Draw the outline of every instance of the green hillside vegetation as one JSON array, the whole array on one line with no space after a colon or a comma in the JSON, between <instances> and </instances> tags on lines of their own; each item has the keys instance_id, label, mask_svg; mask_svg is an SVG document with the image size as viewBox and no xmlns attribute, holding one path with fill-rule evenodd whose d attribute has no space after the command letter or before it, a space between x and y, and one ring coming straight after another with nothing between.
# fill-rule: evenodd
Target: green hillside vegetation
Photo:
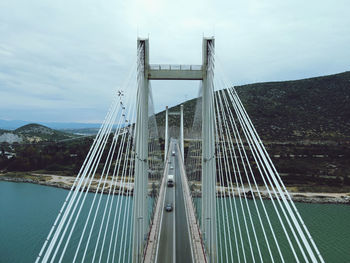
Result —
<instances>
[{"instance_id":1,"label":"green hillside vegetation","mask_svg":"<svg viewBox=\"0 0 350 263\"><path fill-rule=\"evenodd\" d=\"M307 184L313 187L323 185L329 188L332 186L343 187L346 192L350 183L350 134L350 72L339 73L341 74L291 81L258 83L234 87L238 94L253 123L256 128L275 164L287 184ZM184 125L188 130L192 127L195 108L198 100L194 99L184 102ZM164 126L165 111L157 113L157 121L160 126ZM179 120L172 116L169 120L170 125L179 126ZM180 107L178 105L169 109L171 111L179 111Z\"/></svg>"},{"instance_id":2,"label":"green hillside vegetation","mask_svg":"<svg viewBox=\"0 0 350 263\"><path fill-rule=\"evenodd\" d=\"M237 92L260 135L264 141L275 165L284 178L284 181L290 184L299 184L322 185L329 189L333 186L343 187L345 191L349 191L350 179L350 132L350 72L345 72L340 74L292 81L260 83L236 87Z\"/></svg>"},{"instance_id":3,"label":"green hillside vegetation","mask_svg":"<svg viewBox=\"0 0 350 263\"><path fill-rule=\"evenodd\" d=\"M236 86L235 88L244 106L252 120L262 139L267 140L285 142L290 139L294 141L310 140L313 141L350 141L350 72L343 73L327 76L290 81L258 83L240 86ZM184 108L184 126L189 129L192 127L197 98L183 102ZM165 120L165 110L156 115L158 126L164 126ZM179 117L174 116L169 117L169 125L179 126ZM180 111L180 104L169 109L169 111Z\"/></svg>"},{"instance_id":4,"label":"green hillside vegetation","mask_svg":"<svg viewBox=\"0 0 350 263\"><path fill-rule=\"evenodd\" d=\"M15 143L11 145L5 144L1 144L0 159L0 171L4 172L11 171L36 171L40 170L44 172L53 172L64 175L73 175L78 172L87 154L93 139L91 136L74 140L52 143ZM12 152L16 154L9 159L4 152Z\"/></svg>"},{"instance_id":5,"label":"green hillside vegetation","mask_svg":"<svg viewBox=\"0 0 350 263\"><path fill-rule=\"evenodd\" d=\"M55 130L39 124L27 124L13 131L1 130L0 135L7 137L2 139L14 137L21 140L10 143L6 142L6 140L1 142L0 149L0 171L30 171L42 169L47 170L73 171L77 170L76 166L80 166L80 160L84 159L87 152L85 148L88 147L92 140L91 139L80 139L79 136Z\"/></svg>"},{"instance_id":6,"label":"green hillside vegetation","mask_svg":"<svg viewBox=\"0 0 350 263\"><path fill-rule=\"evenodd\" d=\"M192 99L183 103L184 107L184 128L191 129L193 124L195 110L197 102L197 99ZM157 125L161 127L165 127L165 111L162 111L158 113L157 112L156 117ZM172 115L169 119L169 127L173 126L178 127L179 127L180 121L180 117L177 115ZM169 112L179 112L180 110L180 104L173 107L169 108Z\"/></svg>"},{"instance_id":7,"label":"green hillside vegetation","mask_svg":"<svg viewBox=\"0 0 350 263\"><path fill-rule=\"evenodd\" d=\"M21 127L15 130L14 131L13 133L20 136L24 139L24 141L32 142L49 141L58 141L68 139L75 138L78 136L68 133L67 133L60 131L55 130L42 125L36 124L29 124Z\"/></svg>"},{"instance_id":8,"label":"green hillside vegetation","mask_svg":"<svg viewBox=\"0 0 350 263\"><path fill-rule=\"evenodd\" d=\"M0 136L3 135L0 142L4 143L5 142L10 142L6 139L9 137L15 137L19 139L13 142L24 143L28 143L51 142L55 142L68 139L77 138L78 136L73 134L55 130L42 125L36 124L29 124L21 127L13 131L5 130L0 130Z\"/></svg>"},{"instance_id":9,"label":"green hillside vegetation","mask_svg":"<svg viewBox=\"0 0 350 263\"><path fill-rule=\"evenodd\" d=\"M0 129L0 136L6 133L13 133L13 131L2 129Z\"/></svg>"},{"instance_id":10,"label":"green hillside vegetation","mask_svg":"<svg viewBox=\"0 0 350 263\"><path fill-rule=\"evenodd\" d=\"M292 81L259 83L235 87L241 99L254 124L263 138L269 140L276 140L285 141L290 139L297 140L317 140L324 141L328 140L337 141L350 141L350 72L346 72L339 74L321 77Z\"/></svg>"},{"instance_id":11,"label":"green hillside vegetation","mask_svg":"<svg viewBox=\"0 0 350 263\"><path fill-rule=\"evenodd\" d=\"M78 136L51 129L41 125L33 124L22 126L13 132L16 135L22 136L28 141L17 143L4 143L0 144L0 173L6 173L10 176L14 174L19 176L23 173L24 177L29 172L33 172L45 174L54 174L68 176L72 176L77 175L82 165L93 142L95 136ZM113 136L110 134L101 160L105 160L111 145ZM100 173L105 163L101 162L98 167L97 173ZM120 143L121 137L117 140L117 149ZM112 165L112 172L114 167L114 162ZM160 163L164 164L161 158ZM118 151L114 153L117 155ZM37 138L36 140L31 138Z\"/></svg>"}]
</instances>

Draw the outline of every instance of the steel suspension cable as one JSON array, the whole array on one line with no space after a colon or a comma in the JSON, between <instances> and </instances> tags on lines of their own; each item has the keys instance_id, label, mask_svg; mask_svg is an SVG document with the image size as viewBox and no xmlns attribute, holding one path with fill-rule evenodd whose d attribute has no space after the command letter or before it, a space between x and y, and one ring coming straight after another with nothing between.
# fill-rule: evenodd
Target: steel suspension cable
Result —
<instances>
[{"instance_id":1,"label":"steel suspension cable","mask_svg":"<svg viewBox=\"0 0 350 263\"><path fill-rule=\"evenodd\" d=\"M269 164L272 168L282 186L286 196L287 196L297 216L303 227L303 228L307 235L313 247L321 262L325 262L317 247L305 224L302 219L292 199L283 182L273 163L260 139L259 135L258 135L254 126L252 125L251 120L248 115L243 106L236 92L235 90L235 92L238 103L241 107L242 111L245 115L247 118L248 123L252 129L257 140L261 146L263 152L268 161Z\"/></svg>"},{"instance_id":2,"label":"steel suspension cable","mask_svg":"<svg viewBox=\"0 0 350 263\"><path fill-rule=\"evenodd\" d=\"M112 114L114 108L114 104L113 102L99 130L95 140L94 140L92 145L76 178L75 179L73 184L68 194L58 215L55 220L54 224L50 230L49 234L45 241L43 246L36 260L38 263L46 247L55 228L58 222L60 226L62 218L60 222L59 219L64 216L68 208L69 203L72 202L74 195L75 191L78 191L80 183L89 166L92 159L95 154L97 149L99 148L99 144L107 126L109 119ZM50 253L49 249L45 252L46 260ZM51 240L49 248L52 243L54 241ZM78 181L78 187L76 185ZM57 230L56 228L55 235L56 234ZM115 96L115 101L117 98ZM73 196L71 197L72 192ZM45 262L44 260L43 258L43 262ZM63 212L63 216L62 215Z\"/></svg>"},{"instance_id":3,"label":"steel suspension cable","mask_svg":"<svg viewBox=\"0 0 350 263\"><path fill-rule=\"evenodd\" d=\"M232 114L231 109L229 106L226 95L224 91L222 91L224 101L226 105L227 110L230 112L229 116L229 120L232 128L233 125L234 127L233 131L235 136L235 140L237 144L237 148L240 149L238 142L239 141L241 145L242 150L244 154L245 159L248 160L248 157L245 150L244 145L239 132L235 121L233 117L232 118L233 112ZM258 186L255 179L255 176L252 170L250 163L247 161L248 167L251 174L256 189L267 220L271 231L275 242L282 261L283 262L285 261L284 260L273 229L267 212ZM260 214L259 210L256 203L254 194L252 197L255 204L259 220L263 233L269 252L272 261L274 261L273 258L269 243L265 231ZM250 184L249 175L247 178L251 192L253 192L252 188ZM257 162L255 158L254 152L251 153L253 154L256 164ZM236 133L238 136L238 141L236 135ZM219 96L221 96L221 93L219 93ZM231 138L230 139L232 142Z\"/></svg>"},{"instance_id":4,"label":"steel suspension cable","mask_svg":"<svg viewBox=\"0 0 350 263\"><path fill-rule=\"evenodd\" d=\"M287 239L290 246L292 250L293 254L298 262L299 262L298 258L296 254L293 246L290 240L288 233L287 233L283 222L280 216L277 208L274 203L273 198L270 193L269 188L266 184L265 180L262 173L261 173L264 183L268 192L269 196L272 201L273 207L274 205L275 210L280 222ZM237 115L240 122L244 131L244 122L243 124L239 114L237 113ZM269 177L266 178L269 180L269 181L275 194L276 197L277 195L274 188L269 179ZM283 209L283 207L281 207L281 204L278 198L277 200L281 208ZM259 162L256 162L260 171L261 172L261 171L259 167ZM264 166L262 166L265 172L266 174L266 171ZM235 104L233 102L234 108L235 106ZM236 108L235 109L236 113L237 112ZM246 136L248 139L250 138ZM229 95L231 95L230 92ZM258 156L260 159L259 155ZM249 140L248 141L249 143ZM287 219L288 221L288 218Z\"/></svg>"},{"instance_id":5,"label":"steel suspension cable","mask_svg":"<svg viewBox=\"0 0 350 263\"><path fill-rule=\"evenodd\" d=\"M105 215L109 200L109 195L108 194L105 207L101 223L100 228L97 239L92 261L94 261L96 255L96 251L98 246L99 240L101 233L103 225ZM127 135L128 134L124 132L122 138L122 143L120 147L119 146L118 156L116 160L118 161L118 171L121 164L121 160L120 156L122 156L122 150L126 141ZM89 237L85 250L84 255L85 255L88 245L93 229L95 222L97 214L99 207L100 202L103 194L104 187L103 185L103 189L101 193L99 202L98 206L96 210L94 219L90 232ZM109 168L107 172L104 185L105 185L107 178L108 172L109 174ZM114 178L115 172L117 166L116 164L113 174L113 178ZM127 148L128 150L128 145ZM111 191L111 186L110 189Z\"/></svg>"},{"instance_id":6,"label":"steel suspension cable","mask_svg":"<svg viewBox=\"0 0 350 263\"><path fill-rule=\"evenodd\" d=\"M263 169L264 173L261 174L263 179L265 173L266 174L266 178L268 181L275 196L278 197L277 193L274 187L270 178L267 173L266 169L263 162L262 161L260 156L257 151L256 146L253 142L252 146L257 155L258 159L257 165L259 163ZM273 202L274 207L286 237L291 248L294 256L297 262L299 262L299 260L294 248L292 244L282 219L279 212L277 208ZM291 225L283 206L279 199L280 198L277 198L277 202L279 205L285 218L286 219L289 226L291 229ZM275 200L274 199L271 194L267 185L265 185L270 197L271 201ZM243 128L245 125L239 114L238 113L238 118ZM248 131L247 135L248 134L247 138L250 138L251 135ZM293 236L295 237L295 232ZM295 241L299 242L298 240L298 239ZM265 183L266 183L264 179L264 184ZM235 104L233 104L234 106L235 108ZM300 247L300 243L299 243L299 247Z\"/></svg>"},{"instance_id":7,"label":"steel suspension cable","mask_svg":"<svg viewBox=\"0 0 350 263\"><path fill-rule=\"evenodd\" d=\"M98 145L99 147L94 149L93 156L89 161L87 167L81 177L72 197L69 202L66 210L62 217L62 219L59 224L44 257L42 262L47 262L48 258L49 257L54 246L60 234L64 224L68 216L71 211L72 206L75 201L77 195L80 192L80 194L76 205L79 201L81 196L82 191L78 190L84 189L88 180L85 180L86 175L89 174L88 178L89 178L95 164L98 163L101 156L102 148L104 149L111 127L110 121L113 116L115 111L115 107L114 107L111 115L107 123L106 127L103 127L102 136L99 140ZM71 214L70 219L75 210L76 206L75 205ZM84 181L85 181L83 188L80 188ZM64 235L65 231L62 235L61 240ZM58 245L55 250L58 251ZM67 231L67 224L65 229ZM91 164L92 161L92 166Z\"/></svg>"},{"instance_id":8,"label":"steel suspension cable","mask_svg":"<svg viewBox=\"0 0 350 263\"><path fill-rule=\"evenodd\" d=\"M285 217L290 228L296 241L301 252L305 260L308 262L304 249L301 245L304 245L308 251L308 255L312 258L310 259L315 262L316 260L314 257L313 251L310 248L308 242L305 237L295 217L295 216L291 210L289 204L285 198L285 194L282 190L275 176L272 172L271 168L267 162L266 163L266 158L261 151L261 149L258 144L258 149L268 170L273 182L274 182L281 198L284 205L288 212L289 213L285 213ZM296 235L294 227L299 235L300 236L303 243L301 244L299 240ZM289 216L294 224L289 223ZM282 208L282 211L284 211L284 208Z\"/></svg>"},{"instance_id":9,"label":"steel suspension cable","mask_svg":"<svg viewBox=\"0 0 350 263\"><path fill-rule=\"evenodd\" d=\"M226 149L224 144L223 143L225 139L222 130L222 122L220 114L220 112L217 101L217 96L214 96L216 115L217 120L215 123L216 135L217 139L216 139L219 145L218 153L220 153L220 156L216 156L222 158L222 155L225 159L226 151ZM223 198L225 204L225 208L221 208L223 212L223 214L225 210L226 216L222 216L222 219L224 227L224 238L225 242L226 258L226 262L228 262L229 258L227 252L226 232L226 228L224 222L224 218L228 219L228 213L227 209L226 196L222 196L222 189L225 189L223 171L223 166L221 161L219 161L219 172L220 188L221 198ZM233 256L231 238L231 231L229 225L229 221L227 221L229 247L230 249L230 257L233 263ZM226 171L227 171L226 163L224 159ZM224 202L220 202L221 204Z\"/></svg>"}]
</instances>

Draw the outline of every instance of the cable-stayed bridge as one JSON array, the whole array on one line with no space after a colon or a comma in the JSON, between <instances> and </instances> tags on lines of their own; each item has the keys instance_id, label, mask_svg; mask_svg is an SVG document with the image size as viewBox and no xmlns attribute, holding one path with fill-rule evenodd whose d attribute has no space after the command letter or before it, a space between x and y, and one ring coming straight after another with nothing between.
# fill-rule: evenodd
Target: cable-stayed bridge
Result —
<instances>
[{"instance_id":1,"label":"cable-stayed bridge","mask_svg":"<svg viewBox=\"0 0 350 263\"><path fill-rule=\"evenodd\" d=\"M114 100L97 135L38 255L36 262L325 262L271 160L241 101L236 92L220 74L219 65L215 65L214 38L203 38L202 65L155 65L149 63L149 39L137 39L137 61L121 89L116 92ZM159 133L157 122L161 119L154 114L151 80L199 80L201 84L196 106L192 110L193 125L190 132L184 135L184 108L180 106L180 112L171 112L167 107L164 122L164 132ZM174 114L180 126L171 134L168 124ZM90 194L92 184L96 190Z\"/></svg>"}]
</instances>

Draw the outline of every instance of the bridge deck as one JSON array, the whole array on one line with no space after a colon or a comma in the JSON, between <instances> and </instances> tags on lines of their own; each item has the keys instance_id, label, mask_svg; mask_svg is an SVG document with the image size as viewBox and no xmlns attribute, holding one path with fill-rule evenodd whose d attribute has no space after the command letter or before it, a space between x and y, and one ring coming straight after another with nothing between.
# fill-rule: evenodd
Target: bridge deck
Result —
<instances>
[{"instance_id":1,"label":"bridge deck","mask_svg":"<svg viewBox=\"0 0 350 263\"><path fill-rule=\"evenodd\" d=\"M169 151L160 193L158 200L155 219L153 223L145 257L145 262L206 262L201 240L200 232L195 217L194 210L187 183L184 166L182 161L179 147L175 140L171 140ZM175 174L175 187L167 187L166 183L169 172ZM166 212L164 206L168 203L172 203L174 208L172 212ZM169 155L175 151L175 156Z\"/></svg>"},{"instance_id":2,"label":"bridge deck","mask_svg":"<svg viewBox=\"0 0 350 263\"><path fill-rule=\"evenodd\" d=\"M172 203L174 208L171 212L163 211L163 217L157 258L157 262L168 262L172 263L179 262L193 262L192 258L190 238L185 208L179 165L179 152L176 143L173 139L170 145L170 151L176 154L169 157L170 167L174 167L167 172L170 174L175 173L175 187L167 187L165 199L165 203Z\"/></svg>"}]
</instances>

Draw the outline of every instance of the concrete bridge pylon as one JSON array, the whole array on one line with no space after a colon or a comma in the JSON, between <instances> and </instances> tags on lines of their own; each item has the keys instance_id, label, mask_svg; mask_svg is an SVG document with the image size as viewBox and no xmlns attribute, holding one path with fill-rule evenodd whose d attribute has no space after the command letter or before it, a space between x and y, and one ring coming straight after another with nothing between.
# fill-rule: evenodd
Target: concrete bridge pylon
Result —
<instances>
[{"instance_id":1,"label":"concrete bridge pylon","mask_svg":"<svg viewBox=\"0 0 350 263\"><path fill-rule=\"evenodd\" d=\"M148 182L148 110L149 80L201 80L203 90L202 105L202 206L202 222L201 229L205 248L209 262L217 262L216 233L216 174L215 151L215 135L214 86L213 82L214 74L214 46L215 40L212 36L211 38L203 38L202 47L202 65L166 65L153 65L149 64L149 39L137 39L138 57L138 76L137 109L135 141L135 149L136 153L135 164L134 198L133 219L133 262L141 262L143 257L145 243L148 231L148 212L147 210L148 196L147 190ZM181 115L180 120L181 124L180 135L180 150L183 159L184 157L183 128L183 105L180 108ZM168 150L168 142L166 142L166 150ZM166 127L166 137L168 136Z\"/></svg>"}]
</instances>

